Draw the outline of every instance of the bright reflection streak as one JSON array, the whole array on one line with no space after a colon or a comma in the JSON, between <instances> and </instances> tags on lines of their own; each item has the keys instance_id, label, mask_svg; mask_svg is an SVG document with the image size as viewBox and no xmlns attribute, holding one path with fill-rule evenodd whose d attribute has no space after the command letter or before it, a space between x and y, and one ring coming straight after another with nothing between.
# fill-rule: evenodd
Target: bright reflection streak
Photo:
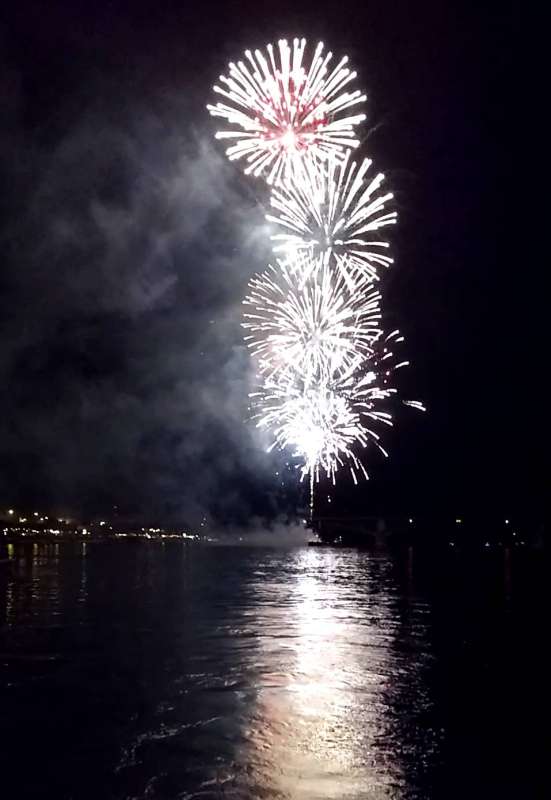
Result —
<instances>
[{"instance_id":1,"label":"bright reflection streak","mask_svg":"<svg viewBox=\"0 0 551 800\"><path fill-rule=\"evenodd\" d=\"M280 665L259 695L257 713L258 727L250 741L252 751L244 755L250 763L261 764L260 770L265 773L261 783L273 786L274 796L296 800L358 798L362 797L391 798L403 778L399 761L390 761L381 743L392 738L391 723L385 713L388 692L391 688L396 667L393 661L393 627L388 595L369 588L369 563L352 564L355 581L347 582L340 553L309 550L298 553L293 590L282 617L271 619L270 629L279 630L284 641L274 651L272 634L262 639L261 658L265 669L281 663L282 653L286 656L286 671L282 674ZM361 571L367 566L366 585L358 582L358 565ZM283 608L273 606L275 614ZM366 596L369 600L369 610L365 605Z\"/></svg>"}]
</instances>

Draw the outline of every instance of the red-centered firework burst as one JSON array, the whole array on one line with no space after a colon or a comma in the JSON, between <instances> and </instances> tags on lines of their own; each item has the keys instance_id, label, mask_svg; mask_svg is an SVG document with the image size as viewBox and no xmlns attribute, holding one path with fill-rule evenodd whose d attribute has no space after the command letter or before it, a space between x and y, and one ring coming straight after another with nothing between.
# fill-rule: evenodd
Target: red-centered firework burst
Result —
<instances>
[{"instance_id":1,"label":"red-centered firework burst","mask_svg":"<svg viewBox=\"0 0 551 800\"><path fill-rule=\"evenodd\" d=\"M319 42L309 65L305 56L306 39L294 39L292 47L284 40L280 40L276 50L270 43L265 50L245 51L246 61L229 64L229 76L220 76L220 85L214 86L214 91L225 99L207 107L211 114L226 120L228 128L217 132L217 138L232 141L226 152L230 160L242 159L246 162L245 173L265 176L269 183L274 183L305 159L312 162L322 161L330 157L340 159L348 150L357 146L354 127L366 117L363 113L347 114L347 110L366 100L359 90L348 91L347 87L355 80L357 74L349 69L346 55L331 69L332 52L324 53L324 44Z\"/></svg>"}]
</instances>

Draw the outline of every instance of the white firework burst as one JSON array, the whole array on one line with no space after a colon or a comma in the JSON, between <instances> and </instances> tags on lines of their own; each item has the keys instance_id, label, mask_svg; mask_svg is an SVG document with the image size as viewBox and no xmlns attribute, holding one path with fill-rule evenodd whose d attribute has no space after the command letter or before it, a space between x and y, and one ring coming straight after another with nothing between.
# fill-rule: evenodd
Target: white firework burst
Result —
<instances>
[{"instance_id":1,"label":"white firework burst","mask_svg":"<svg viewBox=\"0 0 551 800\"><path fill-rule=\"evenodd\" d=\"M342 275L325 266L317 273L304 282L297 272L281 264L250 280L248 296L244 300L245 307L243 327L247 330L246 341L258 361L259 371L266 376L290 368L302 375L306 387L318 381L329 382L336 375L355 369L361 360L372 356L374 344L380 337L380 292L367 281L352 292Z\"/></svg>"},{"instance_id":2,"label":"white firework burst","mask_svg":"<svg viewBox=\"0 0 551 800\"><path fill-rule=\"evenodd\" d=\"M347 467L356 484L359 476L369 477L363 461L364 451L371 442L387 457L376 429L382 424L392 426L393 416L390 411L391 399L397 395L397 389L392 385L392 375L398 369L407 365L407 360L393 364L392 343L404 341L398 330L379 338L377 347L370 359L363 359L361 370L352 370L338 374L330 381L321 381L307 385L301 372L289 368L279 373L272 373L263 380L257 392L250 394L257 426L269 430L274 439L270 448L289 449L300 462L301 476L310 475L312 480L318 480L321 471L334 482L339 468ZM405 401L406 404L424 411L423 405L417 401Z\"/></svg>"},{"instance_id":3,"label":"white firework burst","mask_svg":"<svg viewBox=\"0 0 551 800\"><path fill-rule=\"evenodd\" d=\"M217 132L215 137L232 142L225 152L231 160L244 159L246 163L245 173L265 176L269 183L273 183L303 162L340 158L349 149L359 145L353 128L366 117L363 113L347 113L367 98L358 90L349 91L348 87L356 79L356 72L350 70L346 56L331 68L332 52L324 53L323 42L318 43L309 64L306 54L306 40L295 38L291 47L286 40L279 40L276 50L270 43L265 50L245 51L245 60L229 64L229 76L219 76L220 85L214 85L214 92L222 97L221 101L206 106L211 114L226 121L228 128Z\"/></svg>"},{"instance_id":4,"label":"white firework burst","mask_svg":"<svg viewBox=\"0 0 551 800\"><path fill-rule=\"evenodd\" d=\"M379 268L389 266L393 259L388 255L389 243L378 234L379 230L397 222L397 211L388 210L387 205L393 198L392 192L380 192L384 179L382 172L370 177L371 159L365 159L359 163L351 161L348 155L341 162L331 161L325 165L304 164L291 180L282 183L272 190L271 207L278 213L268 215L267 219L278 226L279 232L272 236L274 252L291 263L302 263L296 256L307 255L310 268L315 271L333 259L346 280L354 284L359 279L377 279Z\"/></svg>"}]
</instances>

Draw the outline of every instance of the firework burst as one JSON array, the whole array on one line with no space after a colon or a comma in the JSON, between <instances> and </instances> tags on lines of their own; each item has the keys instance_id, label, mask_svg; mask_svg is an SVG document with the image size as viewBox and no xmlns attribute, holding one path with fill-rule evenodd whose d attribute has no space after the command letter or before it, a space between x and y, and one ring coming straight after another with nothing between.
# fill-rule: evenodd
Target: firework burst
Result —
<instances>
[{"instance_id":1,"label":"firework burst","mask_svg":"<svg viewBox=\"0 0 551 800\"><path fill-rule=\"evenodd\" d=\"M339 270L348 281L354 284L360 279L377 279L379 268L389 266L393 259L388 255L389 243L378 234L379 230L397 222L397 212L387 209L387 205L393 197L392 193L380 191L384 181L383 173L370 176L371 160L365 159L359 163L351 161L348 155L341 161L315 166L304 164L293 180L274 188L270 203L277 214L268 214L267 219L278 226L279 232L273 235L274 252L293 263L299 263L297 256L307 254L311 270L316 271L333 257Z\"/></svg>"},{"instance_id":2,"label":"firework burst","mask_svg":"<svg viewBox=\"0 0 551 800\"><path fill-rule=\"evenodd\" d=\"M257 395L251 398L263 407L257 426L268 429L273 437L272 449L291 450L292 456L300 460L301 478L308 474L315 479L319 479L320 470L334 480L338 468L349 464L353 479L357 481L357 473L362 472L366 478L367 473L360 459L353 450L358 444L365 447L368 442L368 433L351 398L323 385L312 387L305 391L284 383L272 383L268 381Z\"/></svg>"},{"instance_id":3,"label":"firework burst","mask_svg":"<svg viewBox=\"0 0 551 800\"><path fill-rule=\"evenodd\" d=\"M264 375L273 375L291 368L301 374L307 387L318 381L327 383L335 376L354 369L363 358L369 358L380 335L380 293L367 281L359 291L351 292L349 286L340 274L326 266L316 275L304 282L298 272L285 265L279 265L250 280L248 296L244 300L245 309L243 327L248 331L245 340L258 361L259 371Z\"/></svg>"},{"instance_id":4,"label":"firework burst","mask_svg":"<svg viewBox=\"0 0 551 800\"><path fill-rule=\"evenodd\" d=\"M215 104L206 106L212 115L224 119L229 127L216 133L216 138L232 142L225 152L230 160L243 159L246 163L245 173L264 176L272 184L295 169L300 162L340 158L349 149L359 145L353 128L366 117L361 113L349 113L350 109L366 100L359 90L348 91L357 74L348 68L348 57L344 57L331 68L332 52L324 53L324 43L318 43L309 64L306 54L306 40L295 38L291 47L286 40L280 40L276 49L270 43L265 50L245 51L245 60L229 64L229 76L219 76L220 85L214 85L214 92L224 98Z\"/></svg>"},{"instance_id":5,"label":"firework burst","mask_svg":"<svg viewBox=\"0 0 551 800\"><path fill-rule=\"evenodd\" d=\"M229 71L214 88L218 102L207 106L210 113L224 122L216 137L229 143L226 152L230 160L242 160L246 173L264 177L272 186L270 222L277 227L271 240L277 263L251 280L244 306L245 339L256 362L258 388L251 396L251 407L257 426L266 430L272 438L271 448L290 450L297 459L302 478L309 474L312 512L315 480L323 473L334 482L339 469L348 469L354 481L368 476L364 461L367 448L376 447L387 455L380 438L381 427L392 425L398 393L394 383L395 372L409 363L397 360L393 349L404 340L397 330L386 336L381 329L381 297L376 286L382 270L393 262L383 232L398 219L390 204L393 195L383 188L384 176L373 172L371 159L353 160L350 153L359 144L355 128L366 117L357 110L366 97L354 87L356 73L349 69L346 57L331 66L332 56L320 42L309 56L305 39L294 39L291 46L285 39L262 50L246 51L244 59L229 65ZM425 410L419 400L401 402L418 410Z\"/></svg>"},{"instance_id":6,"label":"firework burst","mask_svg":"<svg viewBox=\"0 0 551 800\"><path fill-rule=\"evenodd\" d=\"M370 443L387 456L377 429L382 425L392 426L391 400L397 397L397 390L393 383L394 373L410 363L406 361L396 362L393 346L405 340L397 330L386 336L381 333L370 357L362 359L361 365L335 375L329 381L321 380L311 384L305 384L303 373L290 367L283 371L265 378L257 391L251 394L251 402L258 427L268 429L274 438L270 449L289 449L300 462L301 477L309 474L313 483L323 473L334 482L339 468L348 468L355 484L361 474L367 479L368 474L362 459L363 453ZM424 405L418 401L401 401L405 404L424 411Z\"/></svg>"}]
</instances>

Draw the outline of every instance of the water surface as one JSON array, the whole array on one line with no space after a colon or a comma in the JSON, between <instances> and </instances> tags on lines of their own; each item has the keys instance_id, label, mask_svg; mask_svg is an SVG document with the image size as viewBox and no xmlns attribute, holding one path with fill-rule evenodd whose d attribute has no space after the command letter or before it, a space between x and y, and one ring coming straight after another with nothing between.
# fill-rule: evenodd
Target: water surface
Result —
<instances>
[{"instance_id":1,"label":"water surface","mask_svg":"<svg viewBox=\"0 0 551 800\"><path fill-rule=\"evenodd\" d=\"M54 798L58 800L128 800L135 798L338 800L479 797L545 797L543 703L547 682L545 649L548 623L543 611L544 582L541 567L527 557L500 551L473 556L439 555L430 564L411 550L399 557L346 550L303 548L291 550L126 542L11 546L12 567L0 566L0 738L5 798Z\"/></svg>"}]
</instances>

